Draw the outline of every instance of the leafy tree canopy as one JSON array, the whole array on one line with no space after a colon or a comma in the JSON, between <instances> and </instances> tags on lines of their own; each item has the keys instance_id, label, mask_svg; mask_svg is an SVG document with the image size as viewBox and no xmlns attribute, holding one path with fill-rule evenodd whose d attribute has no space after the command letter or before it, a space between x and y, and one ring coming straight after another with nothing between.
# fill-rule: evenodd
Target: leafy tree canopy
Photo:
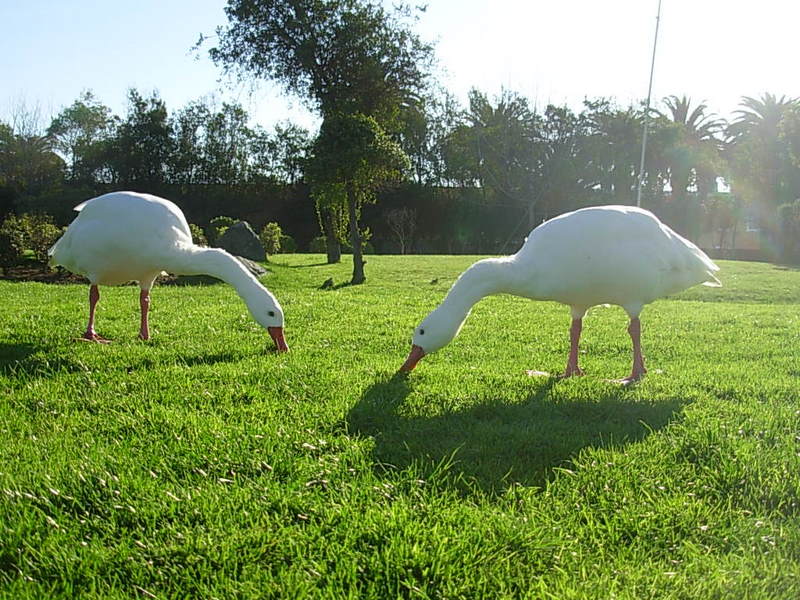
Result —
<instances>
[{"instance_id":1,"label":"leafy tree canopy","mask_svg":"<svg viewBox=\"0 0 800 600\"><path fill-rule=\"evenodd\" d=\"M229 72L277 81L288 91L305 99L323 114L358 112L384 120L395 116L399 107L424 87L426 70L432 60L432 46L422 43L407 25L414 11L402 4L389 14L381 3L361 0L229 0L226 12L230 24L218 28L219 44L210 50L210 57Z\"/></svg>"},{"instance_id":2,"label":"leafy tree canopy","mask_svg":"<svg viewBox=\"0 0 800 600\"><path fill-rule=\"evenodd\" d=\"M79 166L80 159L90 152L90 148L102 140L108 138L112 132L115 119L112 115L111 109L98 101L91 91L83 91L73 104L63 109L51 122L46 132L52 139L53 147L66 157L72 168L74 177Z\"/></svg>"}]
</instances>

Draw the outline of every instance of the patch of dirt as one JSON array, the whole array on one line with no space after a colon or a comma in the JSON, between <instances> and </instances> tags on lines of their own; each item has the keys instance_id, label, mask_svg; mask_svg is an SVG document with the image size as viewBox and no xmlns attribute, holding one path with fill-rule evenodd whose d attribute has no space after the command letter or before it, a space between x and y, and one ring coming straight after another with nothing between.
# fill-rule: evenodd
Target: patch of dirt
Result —
<instances>
[{"instance_id":1,"label":"patch of dirt","mask_svg":"<svg viewBox=\"0 0 800 600\"><path fill-rule=\"evenodd\" d=\"M74 274L63 269L52 269L46 266L26 265L19 265L21 266L8 267L0 269L0 279L11 281L31 281L47 283L71 283L88 284L88 280L82 276Z\"/></svg>"},{"instance_id":2,"label":"patch of dirt","mask_svg":"<svg viewBox=\"0 0 800 600\"><path fill-rule=\"evenodd\" d=\"M32 281L46 283L68 284L73 283L85 285L89 283L85 277L74 274L60 267L54 269L45 265L27 264L10 267L0 268L0 280L15 281ZM157 285L213 285L223 283L219 279L206 275L182 276L169 274L159 276L156 280ZM251 272L255 277L259 278L271 272L258 263L236 256Z\"/></svg>"},{"instance_id":3,"label":"patch of dirt","mask_svg":"<svg viewBox=\"0 0 800 600\"><path fill-rule=\"evenodd\" d=\"M26 265L0 268L0 280L20 282L29 281L57 284L77 284L88 285L88 279L80 275L74 274L62 268L52 269L46 266ZM188 276L177 276L169 274L160 276L156 280L156 285L210 285L222 283L220 280L206 275Z\"/></svg>"}]
</instances>

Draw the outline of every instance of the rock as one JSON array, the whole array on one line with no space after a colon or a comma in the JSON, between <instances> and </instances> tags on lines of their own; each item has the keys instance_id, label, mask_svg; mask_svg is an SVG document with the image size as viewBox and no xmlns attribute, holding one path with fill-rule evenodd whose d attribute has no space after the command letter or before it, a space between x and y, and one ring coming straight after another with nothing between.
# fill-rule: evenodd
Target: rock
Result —
<instances>
[{"instance_id":1,"label":"rock","mask_svg":"<svg viewBox=\"0 0 800 600\"><path fill-rule=\"evenodd\" d=\"M257 279L267 274L269 271L260 264L249 259L241 256L235 256Z\"/></svg>"},{"instance_id":2,"label":"rock","mask_svg":"<svg viewBox=\"0 0 800 600\"><path fill-rule=\"evenodd\" d=\"M240 221L227 229L217 242L218 246L235 255L240 256L255 261L266 261L266 252L261 242L249 224L245 221Z\"/></svg>"}]
</instances>

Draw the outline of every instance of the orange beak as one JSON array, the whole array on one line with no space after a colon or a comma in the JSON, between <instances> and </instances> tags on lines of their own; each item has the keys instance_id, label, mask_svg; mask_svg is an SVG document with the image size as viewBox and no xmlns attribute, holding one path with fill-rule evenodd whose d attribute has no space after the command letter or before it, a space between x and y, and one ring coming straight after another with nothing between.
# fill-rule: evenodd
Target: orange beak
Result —
<instances>
[{"instance_id":1,"label":"orange beak","mask_svg":"<svg viewBox=\"0 0 800 600\"><path fill-rule=\"evenodd\" d=\"M418 362L425 356L425 352L420 346L416 345L412 345L410 353L404 364L401 366L400 371L403 372L409 372L413 370Z\"/></svg>"},{"instance_id":2,"label":"orange beak","mask_svg":"<svg viewBox=\"0 0 800 600\"><path fill-rule=\"evenodd\" d=\"M275 344L278 352L284 352L289 350L284 337L283 327L268 327L267 329Z\"/></svg>"}]
</instances>

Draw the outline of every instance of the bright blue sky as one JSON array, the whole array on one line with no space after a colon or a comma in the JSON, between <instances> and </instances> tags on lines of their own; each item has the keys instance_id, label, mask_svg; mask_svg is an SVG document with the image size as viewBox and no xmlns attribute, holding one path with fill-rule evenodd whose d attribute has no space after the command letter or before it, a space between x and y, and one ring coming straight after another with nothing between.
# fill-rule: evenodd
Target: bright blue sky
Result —
<instances>
[{"instance_id":1,"label":"bright blue sky","mask_svg":"<svg viewBox=\"0 0 800 600\"><path fill-rule=\"evenodd\" d=\"M7 120L15 105L39 106L44 123L88 88L117 114L125 115L127 89L134 86L145 94L157 88L171 112L198 98L212 94L241 102L256 121L268 127L278 120L289 118L307 126L314 123L297 99L288 99L267 83L256 91L219 82L221 74L203 52L198 59L189 51L201 33L210 34L225 21L223 0L0 0L0 69L3 85L0 89L0 120ZM495 96L503 86L526 95L534 104L566 103L577 109L584 96L613 96L623 104L646 96L657 0L430 0L417 29L425 39L437 41L437 55L446 73L441 76L442 83L463 101L472 85ZM800 96L796 51L800 6L784 0L762 0L756 4L726 0L664 0L654 87L655 100L669 94L688 94L695 102L705 100L713 111L728 116L744 94L758 96L767 91L780 95Z\"/></svg>"}]
</instances>

